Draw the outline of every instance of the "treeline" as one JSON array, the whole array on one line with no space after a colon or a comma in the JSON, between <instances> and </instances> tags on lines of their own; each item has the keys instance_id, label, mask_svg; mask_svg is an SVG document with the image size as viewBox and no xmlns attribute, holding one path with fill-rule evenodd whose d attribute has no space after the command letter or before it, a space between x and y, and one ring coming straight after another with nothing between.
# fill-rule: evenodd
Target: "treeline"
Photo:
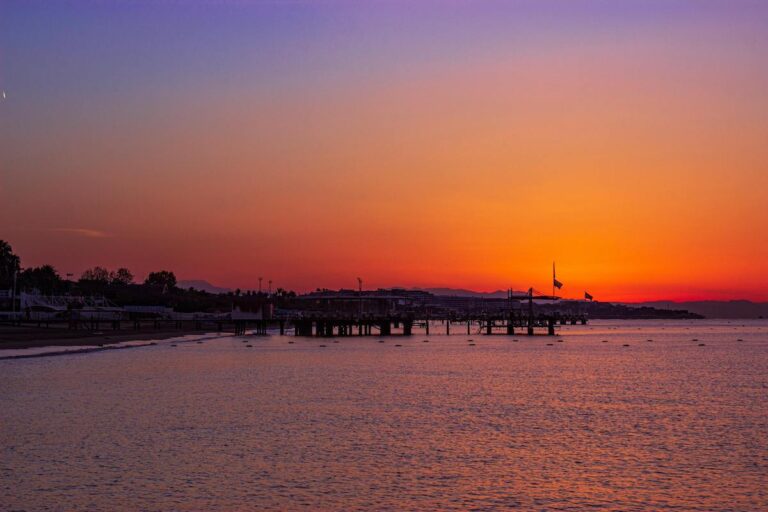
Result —
<instances>
[{"instance_id":1,"label":"treeline","mask_svg":"<svg viewBox=\"0 0 768 512\"><path fill-rule=\"evenodd\" d=\"M226 311L236 306L245 311L257 310L268 297L266 293L236 290L225 294L214 294L192 288L181 289L177 285L177 279L173 271L164 270L150 272L143 282L136 284L134 275L128 268L119 268L111 270L101 266L97 266L84 271L76 281L71 274L63 278L52 265L23 268L19 256L13 253L12 246L7 242L0 239L0 290L10 290L15 285L17 291L38 292L45 295L65 295L102 296L119 306L132 305L152 305L172 307L178 311L186 312L205 311ZM296 293L279 288L271 297L278 305L295 297Z\"/></svg>"}]
</instances>

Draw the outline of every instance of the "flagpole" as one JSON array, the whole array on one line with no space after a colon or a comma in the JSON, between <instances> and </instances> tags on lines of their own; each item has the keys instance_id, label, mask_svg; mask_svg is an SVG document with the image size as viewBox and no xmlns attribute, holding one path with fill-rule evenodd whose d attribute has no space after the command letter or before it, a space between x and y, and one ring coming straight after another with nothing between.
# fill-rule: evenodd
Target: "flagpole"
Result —
<instances>
[{"instance_id":1,"label":"flagpole","mask_svg":"<svg viewBox=\"0 0 768 512\"><path fill-rule=\"evenodd\" d=\"M555 281L556 277L555 267L555 263L553 260L553 270L552 289L552 296L554 300Z\"/></svg>"}]
</instances>

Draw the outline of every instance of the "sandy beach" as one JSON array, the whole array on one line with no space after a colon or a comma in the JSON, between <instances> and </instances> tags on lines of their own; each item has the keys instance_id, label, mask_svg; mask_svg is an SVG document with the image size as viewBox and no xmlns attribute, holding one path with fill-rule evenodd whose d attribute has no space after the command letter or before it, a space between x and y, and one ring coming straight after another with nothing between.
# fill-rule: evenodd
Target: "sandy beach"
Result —
<instances>
[{"instance_id":1,"label":"sandy beach","mask_svg":"<svg viewBox=\"0 0 768 512\"><path fill-rule=\"evenodd\" d=\"M21 326L0 325L0 350L34 348L50 346L97 346L113 344L129 341L154 340L166 339L191 334L205 334L204 330L175 329L147 327L143 329L100 330L96 331L86 330L72 330L62 327L41 327L25 325Z\"/></svg>"}]
</instances>

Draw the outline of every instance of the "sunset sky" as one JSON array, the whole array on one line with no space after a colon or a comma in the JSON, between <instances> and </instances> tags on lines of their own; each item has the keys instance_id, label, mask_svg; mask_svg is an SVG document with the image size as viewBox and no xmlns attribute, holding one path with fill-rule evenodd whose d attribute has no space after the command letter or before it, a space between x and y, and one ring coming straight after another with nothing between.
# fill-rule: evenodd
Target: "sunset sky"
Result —
<instances>
[{"instance_id":1,"label":"sunset sky","mask_svg":"<svg viewBox=\"0 0 768 512\"><path fill-rule=\"evenodd\" d=\"M723 0L401 1L0 1L0 133L0 238L10 242L26 267L50 262L63 274L96 265L129 267L141 278L151 270L172 269L180 279L204 279L221 286L256 288L260 275L287 289L355 287L357 275L369 286L446 286L490 290L511 287L550 290L553 259L566 296L581 297L585 289L601 300L768 298L768 2Z\"/></svg>"}]
</instances>

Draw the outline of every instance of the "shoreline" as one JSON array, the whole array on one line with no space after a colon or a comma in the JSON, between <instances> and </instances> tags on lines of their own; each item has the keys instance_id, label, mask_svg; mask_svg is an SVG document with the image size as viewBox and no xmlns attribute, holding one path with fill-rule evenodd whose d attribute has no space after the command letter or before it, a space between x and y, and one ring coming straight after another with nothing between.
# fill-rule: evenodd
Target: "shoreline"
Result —
<instances>
[{"instance_id":1,"label":"shoreline","mask_svg":"<svg viewBox=\"0 0 768 512\"><path fill-rule=\"evenodd\" d=\"M94 331L74 330L53 327L47 328L39 327L0 325L0 358L5 350L16 350L33 348L83 346L99 348L126 342L137 341L156 341L191 335L202 335L211 334L212 331L183 329L133 329Z\"/></svg>"}]
</instances>

